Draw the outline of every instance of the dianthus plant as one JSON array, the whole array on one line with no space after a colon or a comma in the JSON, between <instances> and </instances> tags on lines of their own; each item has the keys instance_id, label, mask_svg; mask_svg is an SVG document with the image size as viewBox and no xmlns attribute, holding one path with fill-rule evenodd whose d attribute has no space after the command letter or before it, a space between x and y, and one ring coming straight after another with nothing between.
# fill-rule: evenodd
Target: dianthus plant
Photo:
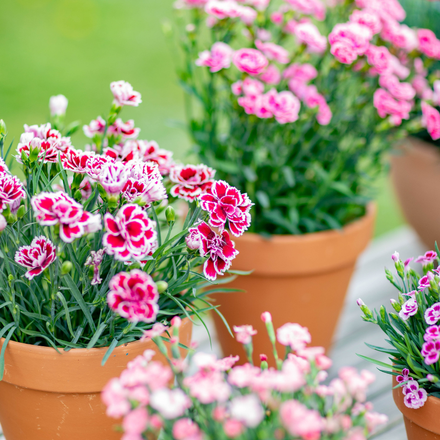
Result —
<instances>
[{"instance_id":1,"label":"dianthus plant","mask_svg":"<svg viewBox=\"0 0 440 440\"><path fill-rule=\"evenodd\" d=\"M250 326L235 327L237 340L243 344L250 363L234 366L240 358L232 356L218 360L213 354L195 353L192 346L187 359L182 358L179 349L179 334L180 318L176 317L171 322L170 355L160 335L165 329L158 324L144 336L153 339L168 359L169 367L153 360L154 352L148 351L131 362L121 376L110 381L103 392L103 399L107 406L107 414L111 417L123 417L124 440L139 440L146 439L162 430L161 439L166 440L219 440L233 438L243 440L271 439L336 440L365 440L375 427L387 421L386 416L372 412L372 405L366 401L366 392L369 384L374 381L374 375L366 371L358 372L353 368L340 369L339 376L326 385L322 382L328 377L326 371L331 365L331 360L325 356L323 348L307 346L311 340L308 330L297 324L287 323L275 332L269 312L264 312L262 317L273 345L277 369L269 368L266 355L261 355L261 367L252 365L252 337L257 332ZM276 340L286 347L286 357L280 360L275 346ZM192 362L196 374L190 375L187 368ZM175 387L168 387L173 376L177 378Z\"/></svg>"},{"instance_id":2,"label":"dianthus plant","mask_svg":"<svg viewBox=\"0 0 440 440\"><path fill-rule=\"evenodd\" d=\"M188 127L196 152L203 162L216 168L220 176L248 194L256 203L254 209L257 214L251 230L263 234L299 234L338 228L363 215L373 192L373 181L383 169L385 153L395 141L426 126L433 139L440 138L440 114L435 107L440 103L440 83L436 83L435 60L440 59L440 42L430 30L410 28L400 23L406 15L398 0L353 0L325 2L318 0L180 0L176 4L179 25L177 35L182 54L179 77L187 98Z\"/></svg>"},{"instance_id":3,"label":"dianthus plant","mask_svg":"<svg viewBox=\"0 0 440 440\"><path fill-rule=\"evenodd\" d=\"M388 346L384 348L368 345L373 349L389 355L390 364L371 359L367 359L390 371L384 371L395 376L398 386L403 387L404 402L407 407L415 409L422 407L427 400L428 394L440 398L440 376L439 371L440 361L440 327L437 323L440 319L440 270L438 266L440 260L436 251L430 251L415 259L415 263L420 263L424 272L420 276L410 265L414 258L402 261L397 252L392 256L397 274L393 275L390 271L386 270L387 278L399 291L396 299L391 299L391 304L396 313L388 313L383 305L379 312L373 312L359 299L358 304L363 312L363 320L379 325L386 335Z\"/></svg>"},{"instance_id":4,"label":"dianthus plant","mask_svg":"<svg viewBox=\"0 0 440 440\"><path fill-rule=\"evenodd\" d=\"M204 165L180 165L173 162L171 152L159 148L157 143L138 139L139 131L132 119L124 123L119 116L124 105L137 106L141 101L140 94L124 81L111 84L114 100L108 118L99 117L84 127L84 133L93 141L84 151L74 148L70 137L62 133L67 102L64 96L51 97L52 124L25 126L14 158L4 149L5 125L1 120L0 144L2 157L10 159L9 167L0 159L0 337L5 337L0 360L2 364L8 340L63 349L109 347L104 362L115 346L135 340L156 322L167 323L170 316L190 317L213 308L205 298L212 290L218 276L226 273L237 253L230 232L238 237L250 226L251 200L226 182L214 180L215 170ZM24 182L10 172L19 162ZM187 214L180 220L171 204L180 203L179 210Z\"/></svg>"}]
</instances>

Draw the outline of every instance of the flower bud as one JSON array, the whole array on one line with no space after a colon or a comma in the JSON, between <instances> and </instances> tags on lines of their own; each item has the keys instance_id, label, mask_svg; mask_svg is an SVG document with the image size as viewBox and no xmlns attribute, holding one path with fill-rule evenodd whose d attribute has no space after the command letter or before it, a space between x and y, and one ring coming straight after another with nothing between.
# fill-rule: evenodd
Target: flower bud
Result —
<instances>
[{"instance_id":1,"label":"flower bud","mask_svg":"<svg viewBox=\"0 0 440 440\"><path fill-rule=\"evenodd\" d=\"M72 269L73 268L73 264L69 261L65 261L62 265L61 270L61 275L65 275L69 273Z\"/></svg>"},{"instance_id":2,"label":"flower bud","mask_svg":"<svg viewBox=\"0 0 440 440\"><path fill-rule=\"evenodd\" d=\"M268 323L272 322L272 318L270 313L268 312L264 312L263 314L262 312L261 319L262 321L267 324Z\"/></svg>"},{"instance_id":3,"label":"flower bud","mask_svg":"<svg viewBox=\"0 0 440 440\"><path fill-rule=\"evenodd\" d=\"M399 261L400 259L399 253L397 251L395 252L394 253L391 258L392 258L392 259L395 263Z\"/></svg>"},{"instance_id":4,"label":"flower bud","mask_svg":"<svg viewBox=\"0 0 440 440\"><path fill-rule=\"evenodd\" d=\"M385 323L386 319L386 310L384 306L382 305L380 308L380 316L383 322L384 321Z\"/></svg>"},{"instance_id":5,"label":"flower bud","mask_svg":"<svg viewBox=\"0 0 440 440\"><path fill-rule=\"evenodd\" d=\"M180 317L176 316L171 319L171 325L176 328L180 328L181 324L182 321Z\"/></svg>"},{"instance_id":6,"label":"flower bud","mask_svg":"<svg viewBox=\"0 0 440 440\"><path fill-rule=\"evenodd\" d=\"M74 194L74 199L77 201L81 201L82 199L82 194L80 190L76 190Z\"/></svg>"},{"instance_id":7,"label":"flower bud","mask_svg":"<svg viewBox=\"0 0 440 440\"><path fill-rule=\"evenodd\" d=\"M373 318L373 315L371 311L360 298L357 301L357 303L361 310L368 319Z\"/></svg>"},{"instance_id":8,"label":"flower bud","mask_svg":"<svg viewBox=\"0 0 440 440\"><path fill-rule=\"evenodd\" d=\"M427 377L428 381L433 382L431 383L436 383L440 380L437 377L431 374L428 374Z\"/></svg>"},{"instance_id":9,"label":"flower bud","mask_svg":"<svg viewBox=\"0 0 440 440\"><path fill-rule=\"evenodd\" d=\"M175 221L175 211L173 207L169 206L168 206L165 211L166 221L167 219L168 224L174 223Z\"/></svg>"},{"instance_id":10,"label":"flower bud","mask_svg":"<svg viewBox=\"0 0 440 440\"><path fill-rule=\"evenodd\" d=\"M26 213L26 207L23 205L21 205L18 209L16 214L19 219L23 218Z\"/></svg>"},{"instance_id":11,"label":"flower bud","mask_svg":"<svg viewBox=\"0 0 440 440\"><path fill-rule=\"evenodd\" d=\"M394 299L390 299L390 302L393 308L398 312L402 311L401 310L401 304L397 301Z\"/></svg>"},{"instance_id":12,"label":"flower bud","mask_svg":"<svg viewBox=\"0 0 440 440\"><path fill-rule=\"evenodd\" d=\"M261 365L260 365L262 370L267 370L268 368L268 361L267 363L268 358L267 355L263 354L260 354L260 357Z\"/></svg>"},{"instance_id":13,"label":"flower bud","mask_svg":"<svg viewBox=\"0 0 440 440\"><path fill-rule=\"evenodd\" d=\"M11 274L9 274L8 279L8 283L11 288L12 283L14 279L14 276Z\"/></svg>"},{"instance_id":14,"label":"flower bud","mask_svg":"<svg viewBox=\"0 0 440 440\"><path fill-rule=\"evenodd\" d=\"M1 232L6 228L7 224L7 222L4 216L0 214L0 232Z\"/></svg>"},{"instance_id":15,"label":"flower bud","mask_svg":"<svg viewBox=\"0 0 440 440\"><path fill-rule=\"evenodd\" d=\"M2 140L5 136L6 138L7 130L6 125L3 119L0 119L0 140Z\"/></svg>"},{"instance_id":16,"label":"flower bud","mask_svg":"<svg viewBox=\"0 0 440 440\"><path fill-rule=\"evenodd\" d=\"M394 278L393 275L390 270L386 269L385 270L386 277L388 280L389 281L393 283L394 282Z\"/></svg>"},{"instance_id":17,"label":"flower bud","mask_svg":"<svg viewBox=\"0 0 440 440\"><path fill-rule=\"evenodd\" d=\"M168 283L164 281L158 281L156 284L157 288L159 293L162 293L166 291L168 287Z\"/></svg>"},{"instance_id":18,"label":"flower bud","mask_svg":"<svg viewBox=\"0 0 440 440\"><path fill-rule=\"evenodd\" d=\"M68 104L68 100L65 96L60 94L60 95L53 96L50 98L49 105L51 116L61 116L65 115Z\"/></svg>"}]
</instances>

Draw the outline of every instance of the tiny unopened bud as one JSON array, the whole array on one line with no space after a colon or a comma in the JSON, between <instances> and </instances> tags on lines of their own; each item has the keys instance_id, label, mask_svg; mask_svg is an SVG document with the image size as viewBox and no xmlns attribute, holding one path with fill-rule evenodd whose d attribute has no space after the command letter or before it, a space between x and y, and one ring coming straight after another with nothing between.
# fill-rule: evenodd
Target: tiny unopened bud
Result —
<instances>
[{"instance_id":1,"label":"tiny unopened bud","mask_svg":"<svg viewBox=\"0 0 440 440\"><path fill-rule=\"evenodd\" d=\"M188 33L191 33L195 31L196 29L195 25L191 23L187 25L186 28L185 28Z\"/></svg>"},{"instance_id":2,"label":"tiny unopened bud","mask_svg":"<svg viewBox=\"0 0 440 440\"><path fill-rule=\"evenodd\" d=\"M165 213L166 219L169 224L172 223L176 222L175 221L176 216L175 215L175 211L173 207L169 206L168 206L165 211Z\"/></svg>"},{"instance_id":3,"label":"tiny unopened bud","mask_svg":"<svg viewBox=\"0 0 440 440\"><path fill-rule=\"evenodd\" d=\"M174 336L172 337L171 337L169 341L171 345L172 344L173 345L178 343L179 342L179 338Z\"/></svg>"},{"instance_id":4,"label":"tiny unopened bud","mask_svg":"<svg viewBox=\"0 0 440 440\"><path fill-rule=\"evenodd\" d=\"M390 302L393 308L398 312L402 311L401 310L401 304L397 301L394 299L390 299Z\"/></svg>"},{"instance_id":5,"label":"tiny unopened bud","mask_svg":"<svg viewBox=\"0 0 440 440\"><path fill-rule=\"evenodd\" d=\"M176 316L171 319L171 324L173 327L180 328L181 324L182 321L180 317Z\"/></svg>"},{"instance_id":6,"label":"tiny unopened bud","mask_svg":"<svg viewBox=\"0 0 440 440\"><path fill-rule=\"evenodd\" d=\"M197 349L199 344L198 343L197 341L192 341L190 344L190 349L195 350Z\"/></svg>"},{"instance_id":7,"label":"tiny unopened bud","mask_svg":"<svg viewBox=\"0 0 440 440\"><path fill-rule=\"evenodd\" d=\"M7 226L7 222L4 216L0 214L0 232L2 232Z\"/></svg>"},{"instance_id":8,"label":"tiny unopened bud","mask_svg":"<svg viewBox=\"0 0 440 440\"><path fill-rule=\"evenodd\" d=\"M394 280L393 274L392 274L390 270L386 269L385 270L386 278L391 282L395 281Z\"/></svg>"},{"instance_id":9,"label":"tiny unopened bud","mask_svg":"<svg viewBox=\"0 0 440 440\"><path fill-rule=\"evenodd\" d=\"M371 311L365 303L359 298L357 301L357 303L361 310L367 318L373 318L373 315Z\"/></svg>"},{"instance_id":10,"label":"tiny unopened bud","mask_svg":"<svg viewBox=\"0 0 440 440\"><path fill-rule=\"evenodd\" d=\"M400 256L398 252L397 251L393 253L392 257L391 257L394 262L398 262L400 260Z\"/></svg>"},{"instance_id":11,"label":"tiny unopened bud","mask_svg":"<svg viewBox=\"0 0 440 440\"><path fill-rule=\"evenodd\" d=\"M427 377L428 380L433 383L437 383L439 380L440 379L435 376L431 374L428 374Z\"/></svg>"},{"instance_id":12,"label":"tiny unopened bud","mask_svg":"<svg viewBox=\"0 0 440 440\"><path fill-rule=\"evenodd\" d=\"M386 314L386 310L384 306L382 305L380 308L380 314L382 321L385 321Z\"/></svg>"},{"instance_id":13,"label":"tiny unopened bud","mask_svg":"<svg viewBox=\"0 0 440 440\"><path fill-rule=\"evenodd\" d=\"M267 362L268 358L266 354L260 354L260 361L263 362Z\"/></svg>"},{"instance_id":14,"label":"tiny unopened bud","mask_svg":"<svg viewBox=\"0 0 440 440\"><path fill-rule=\"evenodd\" d=\"M3 119L0 119L0 139L1 139L6 136L7 132L6 124L5 123Z\"/></svg>"},{"instance_id":15,"label":"tiny unopened bud","mask_svg":"<svg viewBox=\"0 0 440 440\"><path fill-rule=\"evenodd\" d=\"M26 213L26 207L23 205L21 205L17 211L17 214L16 214L19 219L23 218Z\"/></svg>"},{"instance_id":16,"label":"tiny unopened bud","mask_svg":"<svg viewBox=\"0 0 440 440\"><path fill-rule=\"evenodd\" d=\"M9 274L8 279L8 283L11 288L12 283L14 279L14 276L11 274Z\"/></svg>"},{"instance_id":17,"label":"tiny unopened bud","mask_svg":"<svg viewBox=\"0 0 440 440\"><path fill-rule=\"evenodd\" d=\"M61 275L65 275L69 273L72 269L73 268L73 264L69 261L65 261L62 265L61 270Z\"/></svg>"},{"instance_id":18,"label":"tiny unopened bud","mask_svg":"<svg viewBox=\"0 0 440 440\"><path fill-rule=\"evenodd\" d=\"M166 291L168 287L168 283L164 281L158 281L156 284L157 288L159 293L162 293Z\"/></svg>"},{"instance_id":19,"label":"tiny unopened bud","mask_svg":"<svg viewBox=\"0 0 440 440\"><path fill-rule=\"evenodd\" d=\"M362 299L359 298L357 301L357 305L360 307L365 305L365 304Z\"/></svg>"},{"instance_id":20,"label":"tiny unopened bud","mask_svg":"<svg viewBox=\"0 0 440 440\"><path fill-rule=\"evenodd\" d=\"M268 312L264 312L263 314L262 312L261 319L262 321L267 324L268 323L272 322L272 317L270 313Z\"/></svg>"},{"instance_id":21,"label":"tiny unopened bud","mask_svg":"<svg viewBox=\"0 0 440 440\"><path fill-rule=\"evenodd\" d=\"M50 98L49 105L51 116L61 116L65 114L68 105L68 101L66 97L65 96L60 94L60 95L53 96Z\"/></svg>"}]
</instances>

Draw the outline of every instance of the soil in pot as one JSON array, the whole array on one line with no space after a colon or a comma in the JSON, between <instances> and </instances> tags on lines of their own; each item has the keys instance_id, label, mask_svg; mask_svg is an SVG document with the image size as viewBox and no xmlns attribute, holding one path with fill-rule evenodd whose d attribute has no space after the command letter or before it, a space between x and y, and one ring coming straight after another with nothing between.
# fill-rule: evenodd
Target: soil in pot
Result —
<instances>
[{"instance_id":1,"label":"soil in pot","mask_svg":"<svg viewBox=\"0 0 440 440\"><path fill-rule=\"evenodd\" d=\"M434 249L436 240L440 238L440 194L437 189L440 185L440 148L416 138L408 138L401 146L399 150L391 158L391 176L397 197L406 220L415 230L428 249Z\"/></svg>"},{"instance_id":2,"label":"soil in pot","mask_svg":"<svg viewBox=\"0 0 440 440\"><path fill-rule=\"evenodd\" d=\"M340 231L327 231L299 236L275 236L268 240L256 234L246 234L235 240L236 246L240 253L234 262L233 269L243 271L253 271L252 275L239 277L227 286L243 290L245 292L216 294L212 296L230 326L250 324L260 333L254 339L254 362L259 362L259 354L267 354L271 362L272 349L265 328L260 318L262 312L269 311L272 315L275 329L288 322L297 323L308 328L312 336L312 346L323 346L326 350L330 347L349 283L358 257L368 244L372 236L376 209L374 205L370 205L364 217L346 226ZM221 319L214 313L215 324L224 355L240 355L241 361L245 362L245 353L242 346L230 335ZM279 353L284 355L284 347L278 346Z\"/></svg>"},{"instance_id":3,"label":"soil in pot","mask_svg":"<svg viewBox=\"0 0 440 440\"><path fill-rule=\"evenodd\" d=\"M397 407L403 414L408 440L440 440L440 420L439 416L440 412L440 399L432 396L429 396L423 407L416 409L411 409L405 406L404 401L404 397L402 392L402 388L393 389L393 397ZM397 385L394 376L393 378L393 387Z\"/></svg>"},{"instance_id":4,"label":"soil in pot","mask_svg":"<svg viewBox=\"0 0 440 440\"><path fill-rule=\"evenodd\" d=\"M110 379L119 376L126 367L127 363L148 349L156 351L155 360L166 363L165 359L158 351L153 341L142 342L138 341L116 348L105 365L100 366L107 348L90 349L75 349L59 354L52 348L28 345L10 341L5 353L5 374L0 386L0 421L6 440L119 440L123 434L114 431L118 421L108 418L105 413L106 408L101 399L100 392ZM182 344L189 346L191 340L192 322L185 318L182 324L180 335Z\"/></svg>"}]
</instances>

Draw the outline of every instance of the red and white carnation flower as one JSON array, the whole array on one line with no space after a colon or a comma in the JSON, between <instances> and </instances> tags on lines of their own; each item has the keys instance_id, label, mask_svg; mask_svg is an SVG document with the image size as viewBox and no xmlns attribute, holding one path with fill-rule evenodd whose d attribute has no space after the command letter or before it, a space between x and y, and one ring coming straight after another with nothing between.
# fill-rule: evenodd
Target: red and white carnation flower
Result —
<instances>
[{"instance_id":1,"label":"red and white carnation flower","mask_svg":"<svg viewBox=\"0 0 440 440\"><path fill-rule=\"evenodd\" d=\"M118 81L116 82L112 82L110 88L114 96L115 100L114 99L115 104L121 107L125 105L132 106L136 107L142 102L140 93L133 90L133 88L128 82L122 81Z\"/></svg>"},{"instance_id":2,"label":"red and white carnation flower","mask_svg":"<svg viewBox=\"0 0 440 440\"><path fill-rule=\"evenodd\" d=\"M76 239L88 233L93 233L102 228L101 217L99 214L94 215L84 210L83 206L63 192L60 191L55 193L43 192L31 198L31 203L38 223L43 226L49 226L60 225L60 238L67 243L71 243Z\"/></svg>"},{"instance_id":3,"label":"red and white carnation flower","mask_svg":"<svg viewBox=\"0 0 440 440\"><path fill-rule=\"evenodd\" d=\"M135 269L128 273L122 272L113 277L109 284L110 290L107 299L110 308L130 322L138 322L138 321L150 323L155 321L159 308L158 304L159 294L156 285L150 275L140 270Z\"/></svg>"},{"instance_id":4,"label":"red and white carnation flower","mask_svg":"<svg viewBox=\"0 0 440 440\"><path fill-rule=\"evenodd\" d=\"M107 233L103 236L103 244L106 250L109 255L114 255L116 259L121 261L140 260L153 253L157 247L157 234L155 230L155 223L149 218L147 212L137 205L129 204L119 209L115 217L109 213L105 214L104 221Z\"/></svg>"},{"instance_id":5,"label":"red and white carnation flower","mask_svg":"<svg viewBox=\"0 0 440 440\"><path fill-rule=\"evenodd\" d=\"M208 258L203 267L204 273L207 279L211 280L215 280L218 275L222 275L230 268L232 261L238 254L234 242L230 240L229 232L223 231L220 235L215 233L204 221L195 228L191 228L189 231L191 239L186 243L193 247L194 247L196 240L196 234L198 234L198 238L200 243L199 247L200 255Z\"/></svg>"},{"instance_id":6,"label":"red and white carnation flower","mask_svg":"<svg viewBox=\"0 0 440 440\"><path fill-rule=\"evenodd\" d=\"M16 211L20 205L21 199L26 197L26 194L24 190L23 185L17 177L5 173L0 172L0 212L4 211L9 206L12 212Z\"/></svg>"},{"instance_id":7,"label":"red and white carnation flower","mask_svg":"<svg viewBox=\"0 0 440 440\"><path fill-rule=\"evenodd\" d=\"M211 226L216 227L223 231L227 222L229 223L229 227L233 235L240 236L247 230L251 222L250 210L253 205L246 193L242 194L237 188L230 186L226 181L216 181L200 198L202 209L210 213L210 217L209 222Z\"/></svg>"},{"instance_id":8,"label":"red and white carnation flower","mask_svg":"<svg viewBox=\"0 0 440 440\"><path fill-rule=\"evenodd\" d=\"M206 192L212 185L214 181L213 179L215 175L215 170L205 165L202 164L198 165L177 165L172 167L169 176L171 182L175 184L170 191L171 195L191 202L198 198L202 194Z\"/></svg>"},{"instance_id":9,"label":"red and white carnation flower","mask_svg":"<svg viewBox=\"0 0 440 440\"><path fill-rule=\"evenodd\" d=\"M52 263L56 260L56 250L54 245L50 240L43 236L35 237L30 246L23 246L19 248L15 255L15 262L29 269L25 276L30 280L39 275Z\"/></svg>"}]
</instances>

